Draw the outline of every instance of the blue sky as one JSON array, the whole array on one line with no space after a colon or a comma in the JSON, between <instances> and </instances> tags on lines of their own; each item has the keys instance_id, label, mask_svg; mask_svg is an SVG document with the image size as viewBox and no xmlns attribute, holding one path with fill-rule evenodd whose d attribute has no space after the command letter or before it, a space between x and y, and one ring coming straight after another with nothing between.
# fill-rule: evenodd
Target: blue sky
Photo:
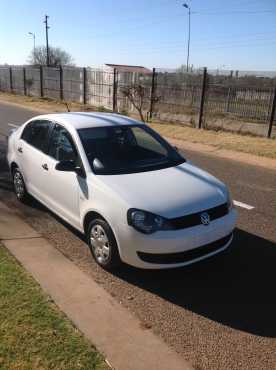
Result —
<instances>
[{"instance_id":1,"label":"blue sky","mask_svg":"<svg viewBox=\"0 0 276 370\"><path fill-rule=\"evenodd\" d=\"M25 63L33 45L28 32L35 32L37 45L45 44L43 16L49 14L49 39L51 45L62 47L72 55L76 64L82 66L92 66L110 63L144 65L150 67L173 68L185 63L187 48L187 33L188 17L187 10L182 5L183 1L175 0L115 0L87 0L83 1L55 0L40 0L10 1L2 0L0 18L0 63L19 64ZM192 10L191 52L190 61L195 67L202 67L247 70L276 70L276 0L186 0Z\"/></svg>"}]
</instances>

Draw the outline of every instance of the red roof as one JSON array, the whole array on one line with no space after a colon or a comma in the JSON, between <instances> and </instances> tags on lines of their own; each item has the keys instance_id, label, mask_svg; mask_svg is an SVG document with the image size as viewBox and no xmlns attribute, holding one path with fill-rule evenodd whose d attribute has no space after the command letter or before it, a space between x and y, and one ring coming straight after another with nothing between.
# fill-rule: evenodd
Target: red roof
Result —
<instances>
[{"instance_id":1,"label":"red roof","mask_svg":"<svg viewBox=\"0 0 276 370\"><path fill-rule=\"evenodd\" d=\"M152 72L151 70L145 67L141 66L122 65L118 64L104 64L107 66L115 69L115 68L120 72L136 72L141 73L148 74Z\"/></svg>"}]
</instances>

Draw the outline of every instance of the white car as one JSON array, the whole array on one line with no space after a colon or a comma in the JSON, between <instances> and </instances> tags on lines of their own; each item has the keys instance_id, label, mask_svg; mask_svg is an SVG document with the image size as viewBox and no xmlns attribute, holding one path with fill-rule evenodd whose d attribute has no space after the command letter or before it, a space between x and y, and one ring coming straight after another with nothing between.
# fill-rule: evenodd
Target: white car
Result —
<instances>
[{"instance_id":1,"label":"white car","mask_svg":"<svg viewBox=\"0 0 276 370\"><path fill-rule=\"evenodd\" d=\"M15 192L18 199L23 201L30 194L67 222L86 235L92 253L97 263L105 269L115 268L122 262L141 268L157 269L184 266L214 255L226 249L232 241L236 217L236 213L228 191L225 185L214 177L185 160L175 149L158 134L144 123L118 114L70 112L66 113L41 115L28 121L11 134L8 141L8 161L13 178Z\"/></svg>"}]
</instances>

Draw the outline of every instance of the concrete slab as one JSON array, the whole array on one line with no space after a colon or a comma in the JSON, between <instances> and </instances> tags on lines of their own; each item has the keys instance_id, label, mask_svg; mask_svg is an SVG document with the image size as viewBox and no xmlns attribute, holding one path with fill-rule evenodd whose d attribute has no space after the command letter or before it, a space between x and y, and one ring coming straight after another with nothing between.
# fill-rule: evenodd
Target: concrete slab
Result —
<instances>
[{"instance_id":1,"label":"concrete slab","mask_svg":"<svg viewBox=\"0 0 276 370\"><path fill-rule=\"evenodd\" d=\"M35 238L41 235L38 233L20 218L13 213L10 209L0 202L0 239L4 240L6 239L29 238Z\"/></svg>"},{"instance_id":2,"label":"concrete slab","mask_svg":"<svg viewBox=\"0 0 276 370\"><path fill-rule=\"evenodd\" d=\"M2 242L25 268L29 271L42 287L53 299L59 307L74 323L84 334L105 356L114 369L119 370L189 370L193 369L188 363L171 349L158 337L150 330L142 328L139 321L126 309L118 303L101 287L43 238L7 240Z\"/></svg>"}]
</instances>

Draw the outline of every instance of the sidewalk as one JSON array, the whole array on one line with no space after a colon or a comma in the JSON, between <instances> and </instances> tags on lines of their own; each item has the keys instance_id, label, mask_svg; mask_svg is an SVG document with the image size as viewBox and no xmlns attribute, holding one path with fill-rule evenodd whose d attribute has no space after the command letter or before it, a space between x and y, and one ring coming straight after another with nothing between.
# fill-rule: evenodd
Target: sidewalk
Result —
<instances>
[{"instance_id":1,"label":"sidewalk","mask_svg":"<svg viewBox=\"0 0 276 370\"><path fill-rule=\"evenodd\" d=\"M130 312L114 300L109 294L43 238L8 208L0 202L0 239L7 249L13 254L26 270L30 272L47 294L51 296L57 305L98 349L103 353L113 368L117 370L192 370L191 366L149 330L142 328L138 319L132 316Z\"/></svg>"}]
</instances>

